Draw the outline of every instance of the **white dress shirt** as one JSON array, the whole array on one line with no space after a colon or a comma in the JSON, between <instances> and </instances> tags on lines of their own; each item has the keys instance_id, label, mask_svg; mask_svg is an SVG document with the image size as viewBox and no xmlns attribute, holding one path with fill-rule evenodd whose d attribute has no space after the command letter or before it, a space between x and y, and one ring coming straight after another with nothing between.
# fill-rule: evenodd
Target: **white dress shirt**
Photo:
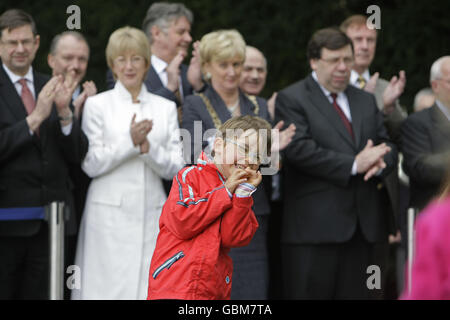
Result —
<instances>
[{"instance_id":1,"label":"white dress shirt","mask_svg":"<svg viewBox=\"0 0 450 320\"><path fill-rule=\"evenodd\" d=\"M359 76L360 76L355 70L351 70L350 80L350 84L354 86L355 87L360 88L360 85L358 81ZM368 68L361 76L363 77L367 84L370 79L370 74Z\"/></svg>"}]
</instances>

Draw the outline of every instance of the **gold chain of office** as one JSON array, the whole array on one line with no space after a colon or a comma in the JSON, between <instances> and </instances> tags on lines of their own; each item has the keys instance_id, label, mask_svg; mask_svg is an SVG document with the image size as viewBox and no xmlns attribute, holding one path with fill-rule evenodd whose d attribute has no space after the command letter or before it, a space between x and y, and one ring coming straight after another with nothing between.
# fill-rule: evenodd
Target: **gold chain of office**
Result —
<instances>
[{"instance_id":1,"label":"gold chain of office","mask_svg":"<svg viewBox=\"0 0 450 320\"><path fill-rule=\"evenodd\" d=\"M218 129L219 129L222 124L222 122L219 117L217 113L213 107L210 101L206 96L205 94L201 93L195 93L199 96L200 96L204 103L206 107L206 108L210 115L217 130ZM254 112L255 116L259 114L259 105L257 101L256 96L252 95L249 95L245 94L246 96L252 103L255 107Z\"/></svg>"}]
</instances>

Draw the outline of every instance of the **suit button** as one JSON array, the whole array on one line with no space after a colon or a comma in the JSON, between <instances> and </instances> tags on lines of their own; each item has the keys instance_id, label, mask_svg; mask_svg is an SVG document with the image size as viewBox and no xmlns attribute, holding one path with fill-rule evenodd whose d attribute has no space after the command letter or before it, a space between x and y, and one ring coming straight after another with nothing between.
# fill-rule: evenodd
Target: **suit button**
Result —
<instances>
[{"instance_id":1,"label":"suit button","mask_svg":"<svg viewBox=\"0 0 450 320\"><path fill-rule=\"evenodd\" d=\"M225 276L227 277L225 278L226 284L229 284L230 283L230 279L229 276Z\"/></svg>"}]
</instances>

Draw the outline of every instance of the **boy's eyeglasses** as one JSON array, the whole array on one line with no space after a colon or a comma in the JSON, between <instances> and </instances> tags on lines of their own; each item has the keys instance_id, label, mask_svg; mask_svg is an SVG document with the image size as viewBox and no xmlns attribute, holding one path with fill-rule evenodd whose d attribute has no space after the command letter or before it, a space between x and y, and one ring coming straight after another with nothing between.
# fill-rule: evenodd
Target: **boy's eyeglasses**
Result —
<instances>
[{"instance_id":1,"label":"boy's eyeglasses","mask_svg":"<svg viewBox=\"0 0 450 320\"><path fill-rule=\"evenodd\" d=\"M233 144L237 146L238 153L242 156L248 158L251 164L261 164L261 158L257 153L251 152L249 151L248 146L244 146L237 142L237 141L230 139L225 139L225 141Z\"/></svg>"}]
</instances>

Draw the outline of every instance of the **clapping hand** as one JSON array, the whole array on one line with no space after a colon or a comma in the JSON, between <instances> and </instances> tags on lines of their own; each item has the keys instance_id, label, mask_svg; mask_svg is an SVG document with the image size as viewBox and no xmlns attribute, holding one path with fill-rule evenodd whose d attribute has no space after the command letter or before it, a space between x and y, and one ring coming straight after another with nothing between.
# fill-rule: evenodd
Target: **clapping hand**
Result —
<instances>
[{"instance_id":1,"label":"clapping hand","mask_svg":"<svg viewBox=\"0 0 450 320\"><path fill-rule=\"evenodd\" d=\"M172 61L169 64L166 68L167 76L168 77L167 88L173 92L176 92L179 88L179 86L180 66L185 57L185 54L181 51L179 51Z\"/></svg>"},{"instance_id":2,"label":"clapping hand","mask_svg":"<svg viewBox=\"0 0 450 320\"><path fill-rule=\"evenodd\" d=\"M200 59L199 46L200 42L196 41L193 45L192 58L191 58L187 73L187 78L190 84L191 84L195 91L200 91L204 84L203 83L202 76Z\"/></svg>"},{"instance_id":3,"label":"clapping hand","mask_svg":"<svg viewBox=\"0 0 450 320\"><path fill-rule=\"evenodd\" d=\"M32 113L26 118L26 120L31 131L36 132L43 121L48 118L51 112L53 103L60 83L62 80L62 76L54 76L46 83L40 92L37 99L36 106Z\"/></svg>"},{"instance_id":4,"label":"clapping hand","mask_svg":"<svg viewBox=\"0 0 450 320\"><path fill-rule=\"evenodd\" d=\"M384 107L383 112L386 114L390 114L395 108L395 102L402 94L404 90L406 83L406 78L405 71L399 71L399 77L395 76L391 79L389 84L386 88L383 94L383 99Z\"/></svg>"},{"instance_id":5,"label":"clapping hand","mask_svg":"<svg viewBox=\"0 0 450 320\"><path fill-rule=\"evenodd\" d=\"M277 123L277 124L272 130L272 145L271 152L274 153L282 150L287 147L287 145L291 142L294 135L295 135L296 127L293 123L288 126L287 128L282 131L279 130L284 126L284 121L281 121Z\"/></svg>"},{"instance_id":6,"label":"clapping hand","mask_svg":"<svg viewBox=\"0 0 450 320\"><path fill-rule=\"evenodd\" d=\"M145 119L139 122L136 122L136 114L134 114L130 125L130 133L134 146L140 146L141 153L148 153L150 146L147 137L148 133L152 130L153 122L152 120Z\"/></svg>"},{"instance_id":7,"label":"clapping hand","mask_svg":"<svg viewBox=\"0 0 450 320\"><path fill-rule=\"evenodd\" d=\"M83 83L83 90L77 98L73 101L74 109L74 114L76 118L79 118L82 112L84 105L85 102L87 98L96 94L97 93L97 89L95 83L92 81L87 81Z\"/></svg>"},{"instance_id":8,"label":"clapping hand","mask_svg":"<svg viewBox=\"0 0 450 320\"><path fill-rule=\"evenodd\" d=\"M367 181L380 170L386 167L384 160L384 156L391 151L391 148L384 143L374 146L373 141L369 139L365 147L356 157L357 173L365 173L364 181Z\"/></svg>"},{"instance_id":9,"label":"clapping hand","mask_svg":"<svg viewBox=\"0 0 450 320\"><path fill-rule=\"evenodd\" d=\"M73 94L78 84L75 80L76 74L75 69L66 74L65 79L60 78L57 89L57 92L55 96L54 103L55 103L57 112L60 117L66 117L72 113L69 106Z\"/></svg>"}]
</instances>

